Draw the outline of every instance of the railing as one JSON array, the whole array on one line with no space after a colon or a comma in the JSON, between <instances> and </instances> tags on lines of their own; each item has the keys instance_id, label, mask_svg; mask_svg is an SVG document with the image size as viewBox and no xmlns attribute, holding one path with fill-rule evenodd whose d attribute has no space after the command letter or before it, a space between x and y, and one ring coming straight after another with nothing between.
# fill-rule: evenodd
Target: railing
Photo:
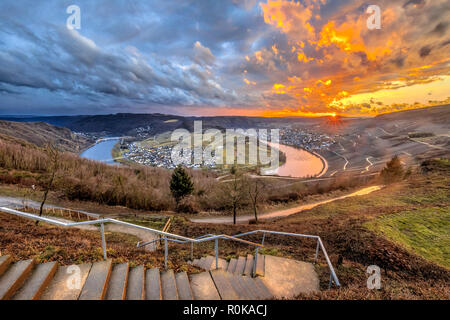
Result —
<instances>
[{"instance_id":1,"label":"railing","mask_svg":"<svg viewBox=\"0 0 450 320\"><path fill-rule=\"evenodd\" d=\"M169 229L171 224L171 218L169 218L165 224L162 230L164 232L168 232ZM163 240L162 236L160 234L160 239L159 243L160 245L162 244L162 240ZM141 245L138 241L137 247L140 247L144 245Z\"/></svg>"},{"instance_id":2,"label":"railing","mask_svg":"<svg viewBox=\"0 0 450 320\"><path fill-rule=\"evenodd\" d=\"M322 241L319 236L291 233L266 230L256 230L232 236L223 234L219 235L209 234L201 236L197 238L191 238L170 233L167 232L167 222L163 231L142 226L110 218L101 218L96 220L68 223L49 218L35 215L4 207L0 207L0 211L12 214L34 220L42 221L47 223L64 227L76 227L86 225L100 225L100 229L102 241L103 257L107 260L106 243L104 228L104 223L112 223L148 231L159 235L163 237L165 250L165 268L167 268L168 250L168 242L170 241L181 244L190 243L191 249L190 256L193 260L193 247L194 243L200 243L214 240L215 244L216 264L216 268L218 268L218 254L219 250L218 239L226 239L251 245L256 247L256 252L254 262L256 267L258 256L258 250L264 246L266 234L283 235L296 237L316 239L317 243L314 261L316 264L320 248L323 253L330 271L330 275L329 288L334 283L340 287L340 283L329 258ZM242 239L240 238L249 235L256 234L262 232L262 239L261 244ZM155 240L137 244L137 247L142 247L160 240L158 239Z\"/></svg>"}]
</instances>

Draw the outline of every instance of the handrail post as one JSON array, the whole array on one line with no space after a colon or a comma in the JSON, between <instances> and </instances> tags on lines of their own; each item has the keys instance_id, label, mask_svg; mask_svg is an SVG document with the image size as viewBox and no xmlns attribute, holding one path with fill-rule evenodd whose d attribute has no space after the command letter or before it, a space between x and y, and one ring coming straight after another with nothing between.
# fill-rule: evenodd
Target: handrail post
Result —
<instances>
[{"instance_id":1,"label":"handrail post","mask_svg":"<svg viewBox=\"0 0 450 320\"><path fill-rule=\"evenodd\" d=\"M317 240L316 253L315 252L314 264L318 263L317 262L319 251L319 247L320 243L319 245L319 240Z\"/></svg>"},{"instance_id":2,"label":"handrail post","mask_svg":"<svg viewBox=\"0 0 450 320\"><path fill-rule=\"evenodd\" d=\"M169 268L167 266L167 264L168 250L168 246L167 239L168 238L164 237L164 244L165 248L164 261L165 269Z\"/></svg>"},{"instance_id":3,"label":"handrail post","mask_svg":"<svg viewBox=\"0 0 450 320\"><path fill-rule=\"evenodd\" d=\"M218 269L218 258L219 254L218 243L218 238L216 238L215 241L215 246L216 262L216 269Z\"/></svg>"},{"instance_id":4,"label":"handrail post","mask_svg":"<svg viewBox=\"0 0 450 320\"><path fill-rule=\"evenodd\" d=\"M263 231L263 235L261 244L264 245L264 242L266 233L264 232Z\"/></svg>"},{"instance_id":5,"label":"handrail post","mask_svg":"<svg viewBox=\"0 0 450 320\"><path fill-rule=\"evenodd\" d=\"M101 229L101 233L102 243L103 255L105 261L107 259L106 244L104 229L104 225L102 222L100 228Z\"/></svg>"},{"instance_id":6,"label":"handrail post","mask_svg":"<svg viewBox=\"0 0 450 320\"><path fill-rule=\"evenodd\" d=\"M192 262L193 260L193 243L191 240L190 245L190 258Z\"/></svg>"},{"instance_id":7,"label":"handrail post","mask_svg":"<svg viewBox=\"0 0 450 320\"><path fill-rule=\"evenodd\" d=\"M254 262L253 270L252 274L254 278L256 275L256 271L258 256L259 247L256 247L255 257Z\"/></svg>"},{"instance_id":8,"label":"handrail post","mask_svg":"<svg viewBox=\"0 0 450 320\"><path fill-rule=\"evenodd\" d=\"M329 289L331 289L332 283L332 274L330 274L329 285Z\"/></svg>"}]
</instances>

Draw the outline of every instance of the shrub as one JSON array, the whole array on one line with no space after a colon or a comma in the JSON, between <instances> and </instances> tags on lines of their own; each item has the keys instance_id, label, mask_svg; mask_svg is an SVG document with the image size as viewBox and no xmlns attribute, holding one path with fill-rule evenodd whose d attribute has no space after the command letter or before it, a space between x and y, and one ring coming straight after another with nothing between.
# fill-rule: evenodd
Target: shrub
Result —
<instances>
[{"instance_id":1,"label":"shrub","mask_svg":"<svg viewBox=\"0 0 450 320\"><path fill-rule=\"evenodd\" d=\"M170 190L177 204L178 205L183 198L193 193L194 189L193 184L190 177L186 171L182 166L178 166L174 169L170 183Z\"/></svg>"},{"instance_id":2,"label":"shrub","mask_svg":"<svg viewBox=\"0 0 450 320\"><path fill-rule=\"evenodd\" d=\"M403 179L404 175L404 169L400 159L398 156L394 156L386 165L386 167L382 169L380 175L384 182L385 183L387 184L399 181Z\"/></svg>"}]
</instances>

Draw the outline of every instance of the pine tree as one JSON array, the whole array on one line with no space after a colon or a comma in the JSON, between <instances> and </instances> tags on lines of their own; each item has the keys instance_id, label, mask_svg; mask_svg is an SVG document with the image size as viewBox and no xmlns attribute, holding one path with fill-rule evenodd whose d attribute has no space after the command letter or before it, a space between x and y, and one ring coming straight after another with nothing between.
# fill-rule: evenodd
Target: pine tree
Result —
<instances>
[{"instance_id":1,"label":"pine tree","mask_svg":"<svg viewBox=\"0 0 450 320\"><path fill-rule=\"evenodd\" d=\"M186 171L182 166L178 166L174 169L170 183L170 190L178 206L179 202L185 197L193 193L194 189L193 183L190 177Z\"/></svg>"},{"instance_id":2,"label":"pine tree","mask_svg":"<svg viewBox=\"0 0 450 320\"><path fill-rule=\"evenodd\" d=\"M390 183L402 180L404 176L404 169L400 159L398 156L395 156L387 163L385 168L383 168L380 174L385 183Z\"/></svg>"}]
</instances>

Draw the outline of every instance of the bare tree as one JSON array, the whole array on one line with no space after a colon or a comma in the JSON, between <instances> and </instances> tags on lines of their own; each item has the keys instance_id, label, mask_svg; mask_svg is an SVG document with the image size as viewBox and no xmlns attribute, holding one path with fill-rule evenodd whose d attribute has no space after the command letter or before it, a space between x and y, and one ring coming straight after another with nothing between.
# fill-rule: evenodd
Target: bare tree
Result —
<instances>
[{"instance_id":1,"label":"bare tree","mask_svg":"<svg viewBox=\"0 0 450 320\"><path fill-rule=\"evenodd\" d=\"M233 218L233 224L236 224L237 210L243 199L245 194L244 185L241 173L239 171L234 164L230 171L230 173L233 177L226 189L226 195L230 202L232 208Z\"/></svg>"},{"instance_id":2,"label":"bare tree","mask_svg":"<svg viewBox=\"0 0 450 320\"><path fill-rule=\"evenodd\" d=\"M56 147L50 144L48 144L45 149L46 152L49 158L50 163L49 164L47 168L47 172L49 173L49 177L47 183L45 184L44 191L43 199L40 206L39 216L42 216L43 210L43 208L47 199L48 194L52 187L58 171L59 167L60 154ZM39 222L40 221L36 221L36 226Z\"/></svg>"},{"instance_id":3,"label":"bare tree","mask_svg":"<svg viewBox=\"0 0 450 320\"><path fill-rule=\"evenodd\" d=\"M258 205L262 198L266 187L265 183L262 179L254 178L250 178L246 180L247 190L251 203L254 213L255 218L255 222L259 221L258 220Z\"/></svg>"}]
</instances>

